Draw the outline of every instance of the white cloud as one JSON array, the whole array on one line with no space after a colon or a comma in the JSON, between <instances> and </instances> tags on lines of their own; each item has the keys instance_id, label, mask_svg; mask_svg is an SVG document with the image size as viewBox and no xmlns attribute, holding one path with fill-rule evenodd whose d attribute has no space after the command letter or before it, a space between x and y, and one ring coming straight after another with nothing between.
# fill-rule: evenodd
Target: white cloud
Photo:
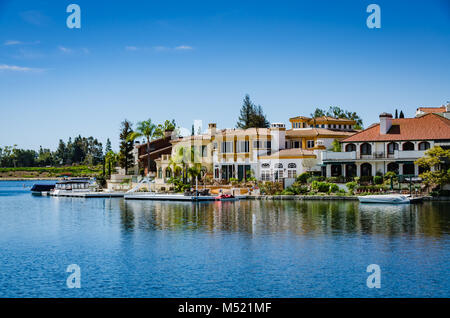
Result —
<instances>
[{"instance_id":1,"label":"white cloud","mask_svg":"<svg viewBox=\"0 0 450 318\"><path fill-rule=\"evenodd\" d=\"M16 45L22 44L22 42L21 41L11 40L7 40L9 41L5 41L4 44L5 46Z\"/></svg>"},{"instance_id":2,"label":"white cloud","mask_svg":"<svg viewBox=\"0 0 450 318\"><path fill-rule=\"evenodd\" d=\"M58 47L61 52L68 54L72 52L72 50L68 48L61 46Z\"/></svg>"},{"instance_id":3,"label":"white cloud","mask_svg":"<svg viewBox=\"0 0 450 318\"><path fill-rule=\"evenodd\" d=\"M6 71L25 72L39 72L43 71L43 69L35 68L23 67L14 65L0 64L0 71Z\"/></svg>"},{"instance_id":4,"label":"white cloud","mask_svg":"<svg viewBox=\"0 0 450 318\"><path fill-rule=\"evenodd\" d=\"M186 45L181 45L176 47L175 46L175 50L191 50L194 49L190 46Z\"/></svg>"},{"instance_id":5,"label":"white cloud","mask_svg":"<svg viewBox=\"0 0 450 318\"><path fill-rule=\"evenodd\" d=\"M138 49L138 47L134 46L126 46L125 49L127 51L137 51Z\"/></svg>"}]
</instances>

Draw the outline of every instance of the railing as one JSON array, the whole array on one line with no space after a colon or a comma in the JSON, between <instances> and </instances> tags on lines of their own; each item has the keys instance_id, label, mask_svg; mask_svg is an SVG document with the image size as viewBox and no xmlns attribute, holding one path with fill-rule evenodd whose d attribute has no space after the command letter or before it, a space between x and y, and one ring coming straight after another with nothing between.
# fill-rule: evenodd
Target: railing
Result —
<instances>
[{"instance_id":1,"label":"railing","mask_svg":"<svg viewBox=\"0 0 450 318\"><path fill-rule=\"evenodd\" d=\"M321 151L322 161L333 160L352 160L356 159L356 151L350 152L339 152L327 151L323 151L322 153Z\"/></svg>"},{"instance_id":2,"label":"railing","mask_svg":"<svg viewBox=\"0 0 450 318\"><path fill-rule=\"evenodd\" d=\"M408 159L412 160L417 159L424 156L425 151L411 150L412 151L402 150L395 150L394 153L390 153L383 151L379 151L368 154L362 154L364 153L354 151L350 152L340 152L324 151L321 153L322 161L330 161L334 160L338 161L342 160L369 159Z\"/></svg>"}]
</instances>

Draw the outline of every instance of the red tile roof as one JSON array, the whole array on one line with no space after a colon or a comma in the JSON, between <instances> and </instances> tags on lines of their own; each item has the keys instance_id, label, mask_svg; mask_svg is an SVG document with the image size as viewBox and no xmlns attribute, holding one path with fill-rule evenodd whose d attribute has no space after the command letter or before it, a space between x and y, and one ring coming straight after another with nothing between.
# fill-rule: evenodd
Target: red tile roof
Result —
<instances>
[{"instance_id":1,"label":"red tile roof","mask_svg":"<svg viewBox=\"0 0 450 318\"><path fill-rule=\"evenodd\" d=\"M423 112L426 113L441 113L446 112L446 107L444 106L440 106L442 107L419 107L418 110Z\"/></svg>"},{"instance_id":2,"label":"red tile roof","mask_svg":"<svg viewBox=\"0 0 450 318\"><path fill-rule=\"evenodd\" d=\"M349 137L342 140L342 142L380 141L387 141L394 140L398 141L405 140L437 140L450 139L450 120L442 116L430 113L420 117L414 118L410 118L392 119L392 125L387 134L380 134L380 124L375 124L364 130Z\"/></svg>"}]
</instances>

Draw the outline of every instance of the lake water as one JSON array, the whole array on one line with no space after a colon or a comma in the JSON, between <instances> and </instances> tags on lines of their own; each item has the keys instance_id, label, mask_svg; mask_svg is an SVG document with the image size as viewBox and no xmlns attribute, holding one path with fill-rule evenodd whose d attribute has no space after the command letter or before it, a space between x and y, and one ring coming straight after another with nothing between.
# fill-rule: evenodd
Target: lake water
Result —
<instances>
[{"instance_id":1,"label":"lake water","mask_svg":"<svg viewBox=\"0 0 450 318\"><path fill-rule=\"evenodd\" d=\"M357 202L297 201L256 201L193 203L184 203L145 201L126 201L122 199L95 199L34 197L24 185L31 186L33 182L10 182L0 181L0 297L450 297L450 203L427 203L397 206L383 205L361 205ZM369 264L378 264L381 269L381 289L369 289L366 285L367 274L366 269ZM66 267L75 263L81 268L81 289L68 289Z\"/></svg>"}]
</instances>

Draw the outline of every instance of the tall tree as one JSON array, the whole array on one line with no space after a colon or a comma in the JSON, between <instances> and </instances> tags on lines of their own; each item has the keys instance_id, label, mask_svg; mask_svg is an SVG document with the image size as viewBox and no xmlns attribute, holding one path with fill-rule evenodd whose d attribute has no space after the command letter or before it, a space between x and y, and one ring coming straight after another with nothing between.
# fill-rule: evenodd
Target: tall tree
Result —
<instances>
[{"instance_id":1,"label":"tall tree","mask_svg":"<svg viewBox=\"0 0 450 318\"><path fill-rule=\"evenodd\" d=\"M241 129L245 129L254 127L261 128L269 128L270 124L263 112L261 105L255 106L250 99L248 93L244 98L242 108L241 106L240 115L236 127Z\"/></svg>"},{"instance_id":2,"label":"tall tree","mask_svg":"<svg viewBox=\"0 0 450 318\"><path fill-rule=\"evenodd\" d=\"M347 111L349 110L344 110L337 106L330 106L328 110L317 108L315 110L311 115L313 119L324 116L354 120L356 122L355 129L362 129L363 127L363 122L359 115L355 112Z\"/></svg>"},{"instance_id":3,"label":"tall tree","mask_svg":"<svg viewBox=\"0 0 450 318\"><path fill-rule=\"evenodd\" d=\"M125 120L121 123L120 142L119 163L120 167L125 169L125 174L128 174L128 170L133 164L133 160L131 152L132 152L134 143L133 139L130 137L133 135L132 124L127 120Z\"/></svg>"},{"instance_id":4,"label":"tall tree","mask_svg":"<svg viewBox=\"0 0 450 318\"><path fill-rule=\"evenodd\" d=\"M176 128L176 124L174 118L172 121L166 120L165 120L164 124L158 124L155 130L154 137L155 138L161 138L165 137L165 133L169 131L174 131Z\"/></svg>"},{"instance_id":5,"label":"tall tree","mask_svg":"<svg viewBox=\"0 0 450 318\"><path fill-rule=\"evenodd\" d=\"M106 142L105 150L105 154L106 154L111 151L112 151L111 142L109 138L108 138Z\"/></svg>"},{"instance_id":6,"label":"tall tree","mask_svg":"<svg viewBox=\"0 0 450 318\"><path fill-rule=\"evenodd\" d=\"M403 111L400 111L399 119L400 118L404 118L404 114Z\"/></svg>"},{"instance_id":7,"label":"tall tree","mask_svg":"<svg viewBox=\"0 0 450 318\"><path fill-rule=\"evenodd\" d=\"M132 132L128 138L129 140L133 141L137 138L141 137L145 137L147 141L147 159L148 175L150 172L151 163L150 154L150 142L154 137L155 135L156 125L152 123L151 119L149 119L145 121L138 122L137 127L135 132Z\"/></svg>"},{"instance_id":8,"label":"tall tree","mask_svg":"<svg viewBox=\"0 0 450 318\"><path fill-rule=\"evenodd\" d=\"M399 118L398 117L398 111L399 110L395 109L395 119Z\"/></svg>"}]
</instances>

